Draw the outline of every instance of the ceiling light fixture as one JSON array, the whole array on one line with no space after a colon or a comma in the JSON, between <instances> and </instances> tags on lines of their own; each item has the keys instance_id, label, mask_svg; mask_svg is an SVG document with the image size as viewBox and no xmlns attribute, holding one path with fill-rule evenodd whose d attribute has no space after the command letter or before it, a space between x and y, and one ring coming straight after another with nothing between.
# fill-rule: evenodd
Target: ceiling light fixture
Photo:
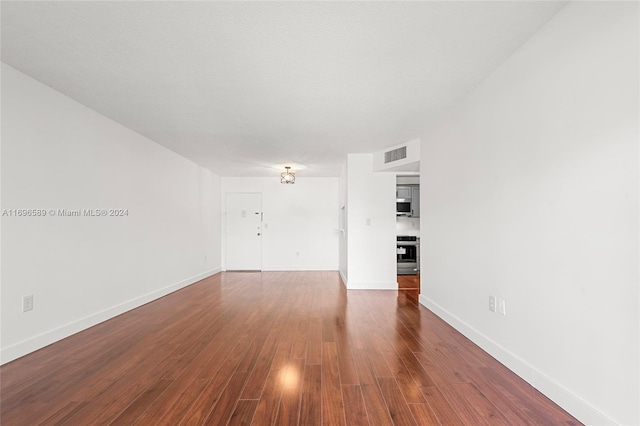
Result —
<instances>
[{"instance_id":1,"label":"ceiling light fixture","mask_svg":"<svg viewBox=\"0 0 640 426\"><path fill-rule=\"evenodd\" d=\"M282 173L281 174L281 183L286 184L294 184L295 182L295 174L290 171L291 167L289 166L285 166L286 171Z\"/></svg>"}]
</instances>

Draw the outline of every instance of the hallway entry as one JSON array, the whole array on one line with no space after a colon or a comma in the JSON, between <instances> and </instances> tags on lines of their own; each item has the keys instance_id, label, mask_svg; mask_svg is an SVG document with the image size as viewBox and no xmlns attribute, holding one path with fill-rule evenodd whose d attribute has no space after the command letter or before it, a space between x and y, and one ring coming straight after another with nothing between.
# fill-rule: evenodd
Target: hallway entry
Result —
<instances>
[{"instance_id":1,"label":"hallway entry","mask_svg":"<svg viewBox=\"0 0 640 426\"><path fill-rule=\"evenodd\" d=\"M262 267L262 248L261 244L262 228L262 195L258 193L227 193L226 198L226 269L240 271L252 270L259 271Z\"/></svg>"}]
</instances>

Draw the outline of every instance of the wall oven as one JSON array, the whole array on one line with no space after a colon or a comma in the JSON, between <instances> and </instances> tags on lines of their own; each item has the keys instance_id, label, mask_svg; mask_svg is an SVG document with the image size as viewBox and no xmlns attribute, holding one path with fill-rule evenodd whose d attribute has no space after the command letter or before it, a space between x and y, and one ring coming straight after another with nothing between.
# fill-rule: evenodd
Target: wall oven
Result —
<instances>
[{"instance_id":1,"label":"wall oven","mask_svg":"<svg viewBox=\"0 0 640 426\"><path fill-rule=\"evenodd\" d=\"M419 273L419 239L415 236L397 236L397 275L414 275Z\"/></svg>"}]
</instances>

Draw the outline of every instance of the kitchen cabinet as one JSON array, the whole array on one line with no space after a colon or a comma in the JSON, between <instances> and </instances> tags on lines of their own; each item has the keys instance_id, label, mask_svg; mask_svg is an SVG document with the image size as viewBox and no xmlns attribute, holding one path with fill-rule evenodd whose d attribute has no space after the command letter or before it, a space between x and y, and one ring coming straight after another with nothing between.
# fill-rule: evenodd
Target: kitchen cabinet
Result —
<instances>
[{"instance_id":1,"label":"kitchen cabinet","mask_svg":"<svg viewBox=\"0 0 640 426\"><path fill-rule=\"evenodd\" d=\"M398 185L396 188L396 198L403 201L404 203L398 202L398 212L403 212L402 216L409 217L420 217L420 189L419 185ZM400 211L399 207L400 204L407 204L408 202L410 205L410 209L406 207Z\"/></svg>"},{"instance_id":2,"label":"kitchen cabinet","mask_svg":"<svg viewBox=\"0 0 640 426\"><path fill-rule=\"evenodd\" d=\"M412 195L412 188L409 186L397 186L396 195L396 199L401 199L410 200Z\"/></svg>"},{"instance_id":3,"label":"kitchen cabinet","mask_svg":"<svg viewBox=\"0 0 640 426\"><path fill-rule=\"evenodd\" d=\"M413 185L415 186L411 186L411 217L415 218L420 217L420 187L417 185Z\"/></svg>"}]
</instances>

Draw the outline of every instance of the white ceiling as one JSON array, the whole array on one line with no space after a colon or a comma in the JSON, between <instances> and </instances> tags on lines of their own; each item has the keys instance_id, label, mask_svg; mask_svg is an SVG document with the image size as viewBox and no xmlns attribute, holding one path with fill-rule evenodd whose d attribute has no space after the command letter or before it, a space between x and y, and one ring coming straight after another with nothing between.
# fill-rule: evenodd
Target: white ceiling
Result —
<instances>
[{"instance_id":1,"label":"white ceiling","mask_svg":"<svg viewBox=\"0 0 640 426\"><path fill-rule=\"evenodd\" d=\"M337 176L348 152L372 152L418 137L435 115L459 101L521 45L566 3L536 1L404 2L1 2L2 61L180 154L224 176L277 176L271 165L292 162L308 166L299 176Z\"/></svg>"}]
</instances>

